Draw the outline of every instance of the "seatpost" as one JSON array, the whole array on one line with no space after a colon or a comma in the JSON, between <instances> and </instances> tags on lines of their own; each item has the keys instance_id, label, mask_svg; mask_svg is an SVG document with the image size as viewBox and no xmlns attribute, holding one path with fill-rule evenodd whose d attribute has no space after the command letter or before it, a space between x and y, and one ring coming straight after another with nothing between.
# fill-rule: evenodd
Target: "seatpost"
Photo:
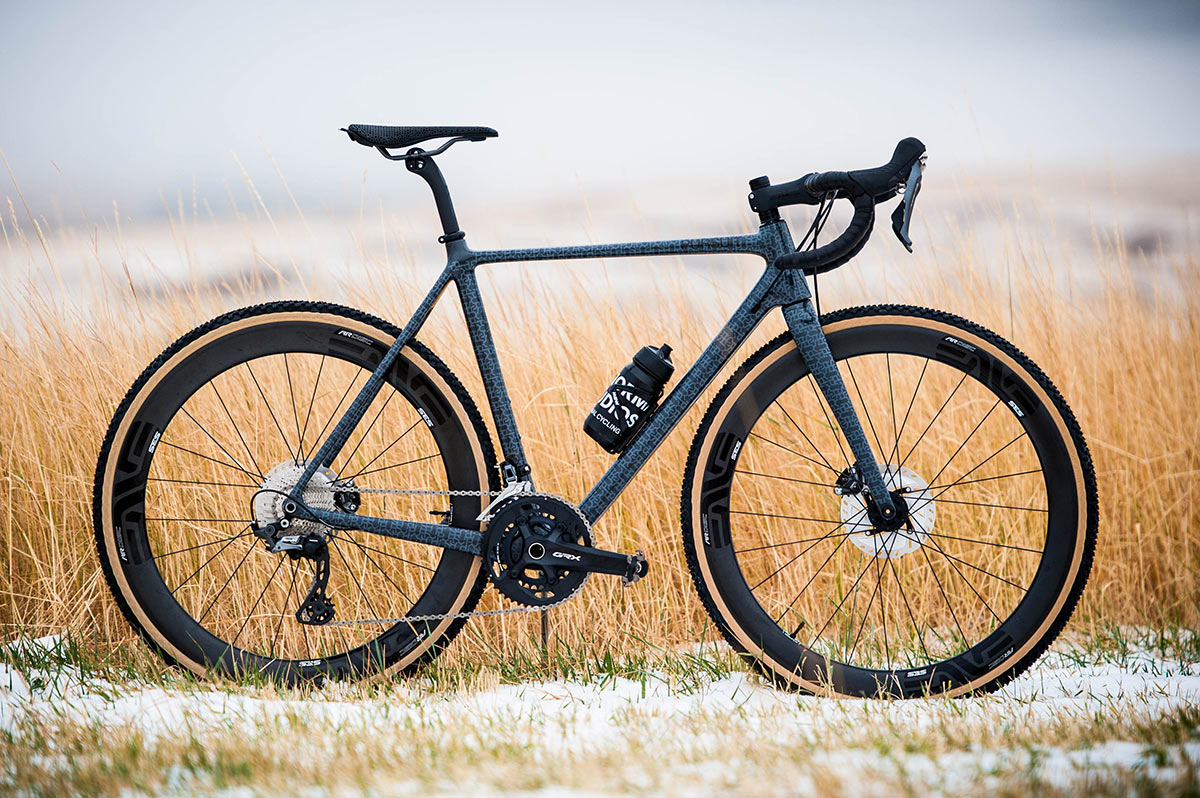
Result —
<instances>
[{"instance_id":1,"label":"seatpost","mask_svg":"<svg viewBox=\"0 0 1200 798\"><path fill-rule=\"evenodd\" d=\"M460 230L450 195L442 173L431 156L420 157L425 151L416 147L409 150L405 161L406 167L409 171L423 178L431 188L443 230L443 235L438 238L439 243L447 244L465 238L465 233Z\"/></svg>"}]
</instances>

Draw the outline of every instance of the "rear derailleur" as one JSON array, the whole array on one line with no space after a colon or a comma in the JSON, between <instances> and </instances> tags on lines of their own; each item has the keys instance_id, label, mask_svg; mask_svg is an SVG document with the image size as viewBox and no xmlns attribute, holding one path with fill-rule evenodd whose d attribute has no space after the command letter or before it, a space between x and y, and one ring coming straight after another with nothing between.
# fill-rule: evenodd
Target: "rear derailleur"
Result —
<instances>
[{"instance_id":1,"label":"rear derailleur","mask_svg":"<svg viewBox=\"0 0 1200 798\"><path fill-rule=\"evenodd\" d=\"M282 519L272 523L253 525L254 534L262 539L270 552L285 554L294 561L305 559L315 562L312 582L295 616L300 624L319 626L327 624L333 620L335 613L334 604L326 592L330 575L329 532L328 528L317 528L314 523L295 524L295 502L288 502ZM306 526L304 531L288 534L288 528Z\"/></svg>"}]
</instances>

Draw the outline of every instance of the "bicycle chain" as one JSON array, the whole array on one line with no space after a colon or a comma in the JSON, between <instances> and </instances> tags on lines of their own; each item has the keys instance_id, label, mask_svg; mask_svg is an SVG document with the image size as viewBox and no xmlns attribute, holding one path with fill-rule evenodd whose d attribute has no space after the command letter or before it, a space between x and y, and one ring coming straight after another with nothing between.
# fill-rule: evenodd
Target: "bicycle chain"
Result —
<instances>
[{"instance_id":1,"label":"bicycle chain","mask_svg":"<svg viewBox=\"0 0 1200 798\"><path fill-rule=\"evenodd\" d=\"M501 495L503 491L440 490L367 488L351 484L320 486L310 485L305 491L348 492L381 494L400 495L435 495L458 496L493 497Z\"/></svg>"}]
</instances>

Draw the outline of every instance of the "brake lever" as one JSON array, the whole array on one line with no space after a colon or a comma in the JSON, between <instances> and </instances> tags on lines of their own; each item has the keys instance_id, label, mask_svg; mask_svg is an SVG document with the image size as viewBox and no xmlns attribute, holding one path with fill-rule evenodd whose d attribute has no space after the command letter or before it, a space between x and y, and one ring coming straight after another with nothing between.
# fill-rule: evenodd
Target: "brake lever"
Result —
<instances>
[{"instance_id":1,"label":"brake lever","mask_svg":"<svg viewBox=\"0 0 1200 798\"><path fill-rule=\"evenodd\" d=\"M926 156L923 155L914 162L907 180L903 200L894 210L891 217L893 232L910 253L914 250L909 235L909 227L916 198L921 186L922 171Z\"/></svg>"}]
</instances>

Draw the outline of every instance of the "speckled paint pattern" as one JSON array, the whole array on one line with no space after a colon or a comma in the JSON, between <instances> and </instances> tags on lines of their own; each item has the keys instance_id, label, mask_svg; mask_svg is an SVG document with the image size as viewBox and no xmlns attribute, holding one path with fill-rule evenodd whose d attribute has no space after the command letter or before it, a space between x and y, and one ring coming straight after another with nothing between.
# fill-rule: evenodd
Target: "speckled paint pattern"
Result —
<instances>
[{"instance_id":1,"label":"speckled paint pattern","mask_svg":"<svg viewBox=\"0 0 1200 798\"><path fill-rule=\"evenodd\" d=\"M462 237L447 241L448 264L368 381L311 462L292 494L297 498L319 465L330 463L345 444L384 382L383 378L405 345L414 337L449 284L455 283L506 464L513 466L518 477L532 480L475 275L476 266L492 263L708 254L755 254L765 261L765 271L728 321L579 505L588 522L595 523L609 508L733 354L771 310L781 307L795 338L852 447L869 487L883 489L875 461L824 340L802 272L778 269L774 264L778 257L794 250L787 223L773 220L751 234L705 238L510 250L471 250ZM378 534L474 553L479 552L479 531L420 522L339 514L324 520Z\"/></svg>"}]
</instances>

